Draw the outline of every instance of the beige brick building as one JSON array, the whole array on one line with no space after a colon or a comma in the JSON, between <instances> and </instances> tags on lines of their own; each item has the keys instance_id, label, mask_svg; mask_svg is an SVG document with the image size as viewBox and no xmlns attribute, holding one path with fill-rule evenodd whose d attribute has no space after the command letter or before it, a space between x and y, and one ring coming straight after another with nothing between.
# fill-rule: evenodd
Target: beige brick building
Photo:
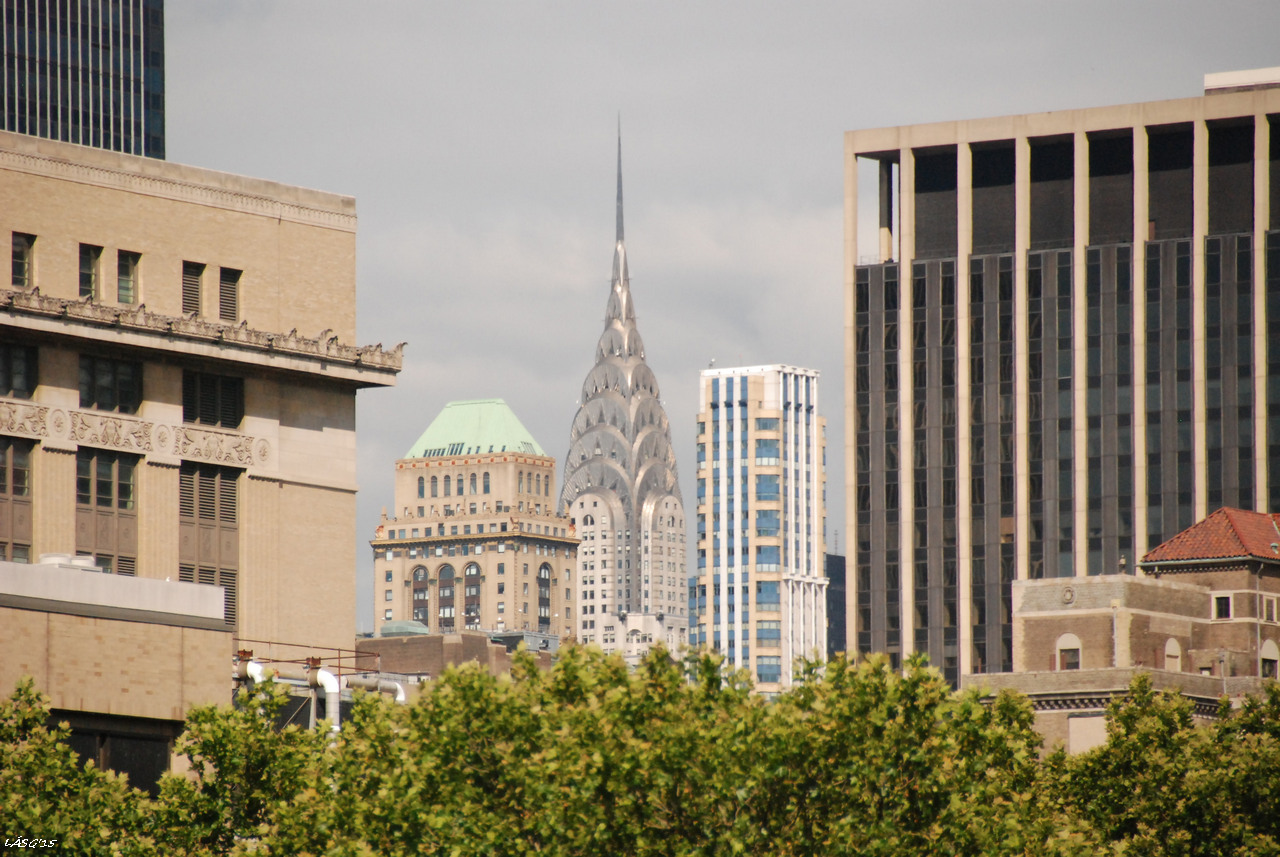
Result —
<instances>
[{"instance_id":1,"label":"beige brick building","mask_svg":"<svg viewBox=\"0 0 1280 857\"><path fill-rule=\"evenodd\" d=\"M0 235L10 258L0 292L0 559L29 562L46 553L91 555L104 572L222 586L225 622L240 640L350 648L355 628L355 391L394 383L401 351L355 347L355 204L352 198L144 158L0 132Z\"/></svg>"},{"instance_id":2,"label":"beige brick building","mask_svg":"<svg viewBox=\"0 0 1280 857\"><path fill-rule=\"evenodd\" d=\"M574 577L578 543L569 519L555 513L555 459L545 453L502 399L450 402L396 465L394 517L384 516L371 543L375 557L374 602L376 631L391 621L418 621L434 633L461 631L530 631L566 637L573 633Z\"/></svg>"}]
</instances>

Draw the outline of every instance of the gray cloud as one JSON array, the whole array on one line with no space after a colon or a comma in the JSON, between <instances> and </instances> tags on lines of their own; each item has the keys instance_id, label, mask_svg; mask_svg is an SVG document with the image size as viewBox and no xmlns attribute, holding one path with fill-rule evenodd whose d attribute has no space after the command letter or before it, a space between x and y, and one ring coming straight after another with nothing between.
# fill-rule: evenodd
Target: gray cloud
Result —
<instances>
[{"instance_id":1,"label":"gray cloud","mask_svg":"<svg viewBox=\"0 0 1280 857\"><path fill-rule=\"evenodd\" d=\"M168 0L167 10L168 148L172 160L356 195L360 212L358 317L361 342L410 342L398 388L360 394L360 624L371 625L369 538L381 506L391 506L391 466L449 399L503 396L549 453L563 457L577 398L603 319L612 252L615 118L622 111L628 240L639 323L671 417L686 501L693 507L692 443L697 373L714 356L719 365L785 362L820 369L829 430L829 530L843 530L842 130L1196 95L1205 72L1280 64L1280 6L1272 2L913 2L493 3Z\"/></svg>"}]
</instances>

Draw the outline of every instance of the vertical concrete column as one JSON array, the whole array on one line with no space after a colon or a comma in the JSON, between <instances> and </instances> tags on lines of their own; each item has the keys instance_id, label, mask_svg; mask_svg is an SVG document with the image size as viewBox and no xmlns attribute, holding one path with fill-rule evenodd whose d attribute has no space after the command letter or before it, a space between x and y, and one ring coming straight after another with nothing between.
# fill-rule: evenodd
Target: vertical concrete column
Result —
<instances>
[{"instance_id":1,"label":"vertical concrete column","mask_svg":"<svg viewBox=\"0 0 1280 857\"><path fill-rule=\"evenodd\" d=\"M1208 159L1208 128L1204 119L1197 119L1193 124L1193 226L1192 249L1192 296L1194 471L1198 477L1194 488L1193 515L1194 520L1203 519L1207 513L1207 471L1206 332L1204 250L1208 228L1209 192Z\"/></svg>"},{"instance_id":2,"label":"vertical concrete column","mask_svg":"<svg viewBox=\"0 0 1280 857\"><path fill-rule=\"evenodd\" d=\"M1268 415L1266 392L1267 376L1266 334L1267 328L1266 297L1266 246L1267 230L1270 220L1270 123L1265 113L1257 113L1254 118L1254 151L1253 178L1254 214L1252 231L1253 249L1252 286L1254 323L1253 328L1254 437L1255 509L1269 511L1268 506L1268 477L1267 433Z\"/></svg>"},{"instance_id":3,"label":"vertical concrete column","mask_svg":"<svg viewBox=\"0 0 1280 857\"><path fill-rule=\"evenodd\" d=\"M1133 289L1134 324L1133 340L1134 450L1135 505L1133 519L1135 553L1132 566L1137 572L1137 562L1149 548L1146 542L1148 534L1146 404L1146 254L1145 247L1149 226L1149 145L1145 125L1133 127Z\"/></svg>"},{"instance_id":4,"label":"vertical concrete column","mask_svg":"<svg viewBox=\"0 0 1280 857\"><path fill-rule=\"evenodd\" d=\"M957 468L962 470L957 481L957 579L959 662L959 673L964 675L972 672L972 642L971 553L972 531L967 514L960 511L971 509L971 494L969 458L971 437L970 320L969 260L972 253L973 218L972 147L961 141L957 146L957 191L956 331L957 354L956 379L957 401L956 420Z\"/></svg>"},{"instance_id":5,"label":"vertical concrete column","mask_svg":"<svg viewBox=\"0 0 1280 857\"><path fill-rule=\"evenodd\" d=\"M1088 143L1086 134L1076 130L1073 141L1073 234L1072 257L1073 321L1075 346L1073 350L1073 437L1075 454L1073 484L1074 516L1073 527L1076 576L1088 576L1088 506L1089 488L1088 481L1087 324L1088 316L1086 286L1087 281L1086 252L1089 218L1088 193Z\"/></svg>"},{"instance_id":6,"label":"vertical concrete column","mask_svg":"<svg viewBox=\"0 0 1280 857\"><path fill-rule=\"evenodd\" d=\"M858 167L852 135L846 132L844 154L844 260L843 283L844 362L843 373L844 395L844 455L845 531L848 557L847 568L852 567L852 577L856 580L857 569L856 470L854 466L856 432L855 417L855 299L854 294L858 253L857 237L858 223ZM849 652L856 651L858 606L856 585L846 585L846 638ZM756 646L751 647L753 661Z\"/></svg>"},{"instance_id":7,"label":"vertical concrete column","mask_svg":"<svg viewBox=\"0 0 1280 857\"><path fill-rule=\"evenodd\" d=\"M901 649L903 657L915 651L914 618L914 503L905 499L911 497L914 483L914 426L912 404L914 374L911 335L914 319L912 296L915 216L914 201L914 153L909 147L902 147L899 158L900 195L899 274L899 325L901 346L899 350L900 478L901 491L900 566L900 605Z\"/></svg>"},{"instance_id":8,"label":"vertical concrete column","mask_svg":"<svg viewBox=\"0 0 1280 857\"><path fill-rule=\"evenodd\" d=\"M892 180L892 162L883 159L878 162L879 168L878 196L879 238L879 259L881 263L894 259L893 247L892 206L893 197Z\"/></svg>"}]
</instances>

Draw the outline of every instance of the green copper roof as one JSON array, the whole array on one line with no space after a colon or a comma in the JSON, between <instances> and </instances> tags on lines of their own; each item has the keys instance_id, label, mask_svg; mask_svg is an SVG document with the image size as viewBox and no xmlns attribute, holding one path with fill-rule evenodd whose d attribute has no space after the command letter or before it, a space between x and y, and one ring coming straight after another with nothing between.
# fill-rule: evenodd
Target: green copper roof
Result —
<instances>
[{"instance_id":1,"label":"green copper roof","mask_svg":"<svg viewBox=\"0 0 1280 857\"><path fill-rule=\"evenodd\" d=\"M501 398L452 402L446 405L426 430L409 449L404 458L421 458L515 452L543 456L544 452L507 404Z\"/></svg>"}]
</instances>

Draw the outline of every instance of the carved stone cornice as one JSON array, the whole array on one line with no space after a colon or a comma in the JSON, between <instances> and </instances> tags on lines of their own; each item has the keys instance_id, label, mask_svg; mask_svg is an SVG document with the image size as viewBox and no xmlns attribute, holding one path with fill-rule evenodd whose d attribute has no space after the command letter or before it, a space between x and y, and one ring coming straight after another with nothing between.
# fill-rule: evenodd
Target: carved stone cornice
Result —
<instances>
[{"instance_id":1,"label":"carved stone cornice","mask_svg":"<svg viewBox=\"0 0 1280 857\"><path fill-rule=\"evenodd\" d=\"M214 347L224 352L243 352L256 355L299 359L315 366L309 371L324 371L326 367L350 367L390 375L402 369L404 342L387 351L380 344L369 346L353 346L340 343L331 330L322 331L314 338L299 335L296 328L286 333L275 333L249 328L247 324L231 325L209 321L198 317L170 316L148 311L145 304L136 307L105 305L86 300L70 300L41 295L38 287L28 290L0 289L0 319L5 315L20 319L41 320L109 332L114 336L124 333L142 334L149 337L162 337L167 342L184 342Z\"/></svg>"}]
</instances>

